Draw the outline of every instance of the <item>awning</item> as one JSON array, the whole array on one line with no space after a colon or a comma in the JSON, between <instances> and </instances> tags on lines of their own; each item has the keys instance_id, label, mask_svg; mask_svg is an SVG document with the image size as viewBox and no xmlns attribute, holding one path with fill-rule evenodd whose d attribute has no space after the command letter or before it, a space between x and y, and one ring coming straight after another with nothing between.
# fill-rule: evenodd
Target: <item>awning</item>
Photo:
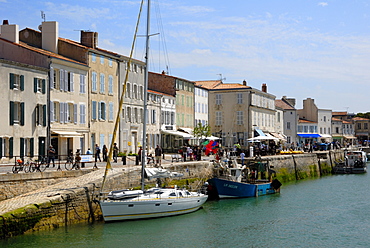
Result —
<instances>
[{"instance_id":1,"label":"awning","mask_svg":"<svg viewBox=\"0 0 370 248\"><path fill-rule=\"evenodd\" d=\"M300 137L305 138L317 138L322 137L318 134L296 134Z\"/></svg>"},{"instance_id":2,"label":"awning","mask_svg":"<svg viewBox=\"0 0 370 248\"><path fill-rule=\"evenodd\" d=\"M258 134L258 136L266 136L266 135L263 131L259 129L255 129L255 130Z\"/></svg>"},{"instance_id":3,"label":"awning","mask_svg":"<svg viewBox=\"0 0 370 248\"><path fill-rule=\"evenodd\" d=\"M332 136L328 134L321 134L319 135L323 138L332 138Z\"/></svg>"},{"instance_id":4,"label":"awning","mask_svg":"<svg viewBox=\"0 0 370 248\"><path fill-rule=\"evenodd\" d=\"M272 136L281 140L286 140L286 136L285 138L284 135L279 133L272 132L268 133Z\"/></svg>"},{"instance_id":5,"label":"awning","mask_svg":"<svg viewBox=\"0 0 370 248\"><path fill-rule=\"evenodd\" d=\"M83 134L73 131L52 131L52 133L60 135L62 137L79 137L83 136Z\"/></svg>"},{"instance_id":6,"label":"awning","mask_svg":"<svg viewBox=\"0 0 370 248\"><path fill-rule=\"evenodd\" d=\"M344 136L344 138L349 139L358 139L356 137L352 136Z\"/></svg>"},{"instance_id":7,"label":"awning","mask_svg":"<svg viewBox=\"0 0 370 248\"><path fill-rule=\"evenodd\" d=\"M189 134L184 132L176 131L163 130L161 131L165 134L168 134L178 136L180 136L184 138L192 138L193 136Z\"/></svg>"}]
</instances>

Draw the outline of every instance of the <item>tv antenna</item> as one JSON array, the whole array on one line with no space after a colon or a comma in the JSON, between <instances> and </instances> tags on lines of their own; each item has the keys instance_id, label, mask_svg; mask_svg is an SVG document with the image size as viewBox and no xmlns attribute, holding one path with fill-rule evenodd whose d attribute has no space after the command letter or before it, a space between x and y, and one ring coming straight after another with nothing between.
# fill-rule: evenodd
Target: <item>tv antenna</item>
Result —
<instances>
[{"instance_id":1,"label":"tv antenna","mask_svg":"<svg viewBox=\"0 0 370 248\"><path fill-rule=\"evenodd\" d=\"M223 78L222 74L216 74L220 76L220 80L221 82L227 79L225 78Z\"/></svg>"},{"instance_id":2,"label":"tv antenna","mask_svg":"<svg viewBox=\"0 0 370 248\"><path fill-rule=\"evenodd\" d=\"M45 23L46 19L44 11L41 11L41 17Z\"/></svg>"}]
</instances>

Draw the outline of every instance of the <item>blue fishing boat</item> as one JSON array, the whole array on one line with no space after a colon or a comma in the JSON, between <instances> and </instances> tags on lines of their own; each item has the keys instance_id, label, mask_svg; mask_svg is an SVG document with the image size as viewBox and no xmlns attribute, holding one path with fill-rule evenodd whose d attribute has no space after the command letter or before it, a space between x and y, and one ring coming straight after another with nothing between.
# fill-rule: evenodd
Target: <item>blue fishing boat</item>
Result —
<instances>
[{"instance_id":1,"label":"blue fishing boat","mask_svg":"<svg viewBox=\"0 0 370 248\"><path fill-rule=\"evenodd\" d=\"M224 164L220 161L214 162L213 174L213 178L208 180L208 190L209 198L217 198L221 199L228 198L235 198L256 197L264 195L273 194L279 192L281 184L277 179L271 180L272 175L274 171L270 169L267 162L254 162L242 167L234 162L231 168L228 164Z\"/></svg>"}]
</instances>

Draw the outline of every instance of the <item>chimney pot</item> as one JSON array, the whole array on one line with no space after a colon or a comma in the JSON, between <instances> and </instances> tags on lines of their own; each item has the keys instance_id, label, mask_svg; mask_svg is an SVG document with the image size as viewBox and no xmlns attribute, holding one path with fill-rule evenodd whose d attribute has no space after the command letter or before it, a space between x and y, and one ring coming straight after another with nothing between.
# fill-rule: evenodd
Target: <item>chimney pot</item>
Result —
<instances>
[{"instance_id":1,"label":"chimney pot","mask_svg":"<svg viewBox=\"0 0 370 248\"><path fill-rule=\"evenodd\" d=\"M264 82L262 85L262 92L268 93L267 92L267 86Z\"/></svg>"},{"instance_id":2,"label":"chimney pot","mask_svg":"<svg viewBox=\"0 0 370 248\"><path fill-rule=\"evenodd\" d=\"M243 85L246 86L247 84L246 80L243 80Z\"/></svg>"},{"instance_id":3,"label":"chimney pot","mask_svg":"<svg viewBox=\"0 0 370 248\"><path fill-rule=\"evenodd\" d=\"M3 20L3 25L9 25L9 21L7 20Z\"/></svg>"}]
</instances>

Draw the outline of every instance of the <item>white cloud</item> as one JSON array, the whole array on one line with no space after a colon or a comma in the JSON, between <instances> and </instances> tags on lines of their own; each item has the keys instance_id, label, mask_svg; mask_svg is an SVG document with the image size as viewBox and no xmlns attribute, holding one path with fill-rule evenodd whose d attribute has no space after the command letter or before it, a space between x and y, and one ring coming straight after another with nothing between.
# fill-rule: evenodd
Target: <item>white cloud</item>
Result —
<instances>
[{"instance_id":1,"label":"white cloud","mask_svg":"<svg viewBox=\"0 0 370 248\"><path fill-rule=\"evenodd\" d=\"M318 4L318 5L323 7L328 6L328 3L326 2L321 2L319 3Z\"/></svg>"}]
</instances>

